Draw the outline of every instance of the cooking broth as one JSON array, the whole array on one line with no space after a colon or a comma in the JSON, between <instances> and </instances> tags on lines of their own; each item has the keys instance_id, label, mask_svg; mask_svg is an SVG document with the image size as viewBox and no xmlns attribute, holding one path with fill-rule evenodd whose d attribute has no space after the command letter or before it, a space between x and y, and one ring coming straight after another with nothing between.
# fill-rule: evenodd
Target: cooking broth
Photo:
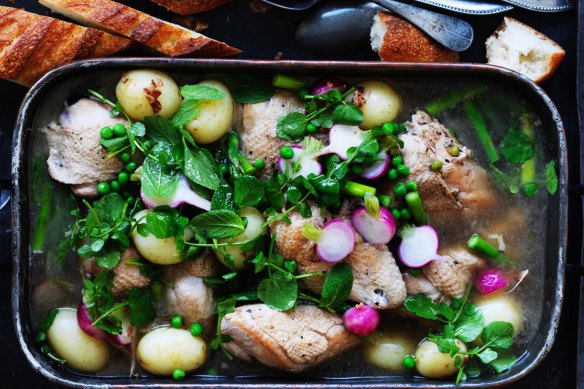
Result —
<instances>
[{"instance_id":1,"label":"cooking broth","mask_svg":"<svg viewBox=\"0 0 584 389\"><path fill-rule=\"evenodd\" d=\"M515 262L519 270L528 269L530 273L511 294L521 305L524 325L519 335L514 338L514 350L517 356L521 355L534 336L540 321L544 296L544 263L546 250L547 210L548 195L543 186L532 198L512 194L506 189L498 189L497 204L493 211L480 216L469 225L451 223L446 227L438 227L441 247L453 244L464 246L472 233L479 232L484 236L490 234L502 234L506 247L505 251ZM46 175L46 164L42 164L43 184L38 186L38 176L31 175L30 207L32 211L31 236L35 236L35 221L39 219L38 198L34 196L45 185L51 185L51 195L57 205L52 211L43 252L35 254L31 268L30 314L35 329L53 307L76 306L79 301L81 285L80 267L76 258L70 253L61 265L57 256L57 247L70 220L66 204L71 204L69 187L52 182ZM237 360L229 361L218 351L213 351L204 368L192 376L227 376L248 377L267 376L341 378L363 376L388 376L398 374L377 368L365 362L360 346L329 363L297 375L283 373L267 368L256 362L249 364ZM458 83L410 79L388 80L402 97L402 111L398 121L408 120L416 107L422 106L452 90L465 86L468 82ZM514 105L524 105L523 99L512 91L495 84L488 84L489 90L481 97L493 107L493 117L489 117L489 129L495 145L499 145L510 127L516 128ZM459 141L473 151L475 160L484 168L488 168L488 160L480 142L462 107L456 107L436 116L440 122L454 131ZM395 312L382 312L382 330L392 333L403 331L421 341L430 329L416 319L406 318ZM87 80L85 85L72 93L82 93L88 86L111 97L120 73L113 72L106 80ZM131 363L117 352L115 357L101 375L127 377ZM541 176L547 159L541 133L547 130L540 125L535 130L535 142L537 170ZM39 131L34 131L30 152L46 161L47 153L45 136ZM196 83L201 77L173 72L179 85ZM40 171L36 157L30 161L31 171ZM539 121L533 107L525 104L524 109ZM223 75L215 75L220 81Z\"/></svg>"}]
</instances>

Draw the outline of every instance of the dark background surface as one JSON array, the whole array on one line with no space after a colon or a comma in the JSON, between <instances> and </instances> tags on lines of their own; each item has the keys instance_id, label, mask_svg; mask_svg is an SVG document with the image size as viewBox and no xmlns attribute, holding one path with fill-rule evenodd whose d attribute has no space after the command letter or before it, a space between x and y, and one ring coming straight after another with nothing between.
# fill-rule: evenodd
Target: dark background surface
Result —
<instances>
[{"instance_id":1,"label":"dark background surface","mask_svg":"<svg viewBox=\"0 0 584 389\"><path fill-rule=\"evenodd\" d=\"M580 182L580 153L576 78L578 57L584 59L584 50L577 56L578 13L576 9L558 14L539 14L517 9L507 14L534 27L559 43L566 50L566 57L558 72L543 87L557 105L563 119L568 139L570 179L570 217L565 296L562 316L556 341L550 354L536 370L511 387L573 388L577 386L578 368L578 334L581 244L582 240L582 204L577 186ZM197 17L209 23L209 28L202 33L226 42L245 51L237 57L253 59L271 59L280 52L283 59L319 59L302 51L296 45L293 38L297 24L310 12L293 13L271 9L262 14L252 12L246 0L234 0L230 4ZM10 221L9 206L0 211L0 387L48 388L56 387L32 370L19 347L14 331L10 300L12 291L11 278ZM0 183L2 188L9 188L10 172L11 138L18 109L27 89L0 79ZM495 29L502 19L502 15L465 17L475 27L475 40L471 48L461 55L461 60L467 62L485 62L484 41ZM159 7L144 0L125 1L130 5L171 21L173 16ZM31 0L0 0L0 5L20 7L41 14L49 14L48 10ZM355 59L376 60L376 55L364 44L363 51L334 56L328 58L343 60ZM0 193L0 207L3 198Z\"/></svg>"}]
</instances>

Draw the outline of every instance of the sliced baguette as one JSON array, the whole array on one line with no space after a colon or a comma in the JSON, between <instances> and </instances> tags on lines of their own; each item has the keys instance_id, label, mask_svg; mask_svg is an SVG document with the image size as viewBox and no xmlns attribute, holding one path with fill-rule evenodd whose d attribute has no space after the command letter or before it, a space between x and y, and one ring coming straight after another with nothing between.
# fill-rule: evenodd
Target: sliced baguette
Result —
<instances>
[{"instance_id":1,"label":"sliced baguette","mask_svg":"<svg viewBox=\"0 0 584 389\"><path fill-rule=\"evenodd\" d=\"M374 17L373 23L370 34L371 44L372 49L379 54L382 61L412 62L456 62L460 59L457 53L442 46L433 40L423 32L408 22L389 13L383 12L378 12Z\"/></svg>"},{"instance_id":2,"label":"sliced baguette","mask_svg":"<svg viewBox=\"0 0 584 389\"><path fill-rule=\"evenodd\" d=\"M488 63L512 69L528 77L537 83L541 83L552 75L560 64L565 54L561 46L543 34L527 25L509 17L505 17L498 29L486 40L486 55Z\"/></svg>"},{"instance_id":3,"label":"sliced baguette","mask_svg":"<svg viewBox=\"0 0 584 389\"><path fill-rule=\"evenodd\" d=\"M174 24L152 17L142 12L122 4L109 0L40 0L40 3L61 14L73 19L82 24L105 30L112 33L121 35L146 45L163 54L171 56L221 57L236 54L241 51L222 42L214 40L203 35Z\"/></svg>"},{"instance_id":4,"label":"sliced baguette","mask_svg":"<svg viewBox=\"0 0 584 389\"><path fill-rule=\"evenodd\" d=\"M150 0L166 8L170 11L182 15L187 15L199 13L207 11L218 7L232 0Z\"/></svg>"},{"instance_id":5,"label":"sliced baguette","mask_svg":"<svg viewBox=\"0 0 584 389\"><path fill-rule=\"evenodd\" d=\"M77 59L108 56L126 49L132 44L130 40L90 28L77 25L52 18L31 13L15 8L0 6L0 77L28 86L32 84L48 71Z\"/></svg>"}]
</instances>

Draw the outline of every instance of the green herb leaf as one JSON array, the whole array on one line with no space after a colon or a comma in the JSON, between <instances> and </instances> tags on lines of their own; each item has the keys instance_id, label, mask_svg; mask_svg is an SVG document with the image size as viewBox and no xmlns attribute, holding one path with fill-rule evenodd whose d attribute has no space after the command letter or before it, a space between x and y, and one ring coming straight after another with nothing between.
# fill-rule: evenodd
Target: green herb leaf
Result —
<instances>
[{"instance_id":1,"label":"green herb leaf","mask_svg":"<svg viewBox=\"0 0 584 389\"><path fill-rule=\"evenodd\" d=\"M256 257L250 260L249 261L249 262L254 264L255 268L254 267L254 272L257 273L261 272L266 266L267 264L267 259L263 253L264 252L259 252L256 256Z\"/></svg>"},{"instance_id":2,"label":"green herb leaf","mask_svg":"<svg viewBox=\"0 0 584 389\"><path fill-rule=\"evenodd\" d=\"M242 220L238 215L231 211L227 210L216 210L204 213L193 218L190 224L195 230L197 232L209 238L226 238L235 236L243 232L245 228L244 228Z\"/></svg>"},{"instance_id":3,"label":"green herb leaf","mask_svg":"<svg viewBox=\"0 0 584 389\"><path fill-rule=\"evenodd\" d=\"M107 150L108 150L111 155L115 154L125 149L130 146L130 144L127 135L122 137L118 137L106 140L101 140L99 143Z\"/></svg>"},{"instance_id":4,"label":"green herb leaf","mask_svg":"<svg viewBox=\"0 0 584 389\"><path fill-rule=\"evenodd\" d=\"M181 139L181 135L177 126L169 120L157 115L152 115L144 117L144 121L146 128L146 132L149 138L157 142L165 141L169 143L174 146L180 143Z\"/></svg>"},{"instance_id":5,"label":"green herb leaf","mask_svg":"<svg viewBox=\"0 0 584 389\"><path fill-rule=\"evenodd\" d=\"M335 309L344 303L348 297L352 289L353 281L353 275L350 266L346 263L342 262L335 265L327 272L323 286L322 295L320 302L320 307Z\"/></svg>"},{"instance_id":6,"label":"green herb leaf","mask_svg":"<svg viewBox=\"0 0 584 389\"><path fill-rule=\"evenodd\" d=\"M502 155L511 163L522 163L534 156L534 150L531 138L522 132L511 129L502 141L500 149Z\"/></svg>"},{"instance_id":7,"label":"green herb leaf","mask_svg":"<svg viewBox=\"0 0 584 389\"><path fill-rule=\"evenodd\" d=\"M171 120L174 125L181 128L188 123L197 117L199 113L200 109L200 104L199 100L190 99L186 99L182 101L182 102L178 110L174 115Z\"/></svg>"},{"instance_id":8,"label":"green herb leaf","mask_svg":"<svg viewBox=\"0 0 584 389\"><path fill-rule=\"evenodd\" d=\"M456 313L454 311L448 304L441 302L438 306L438 311L446 320L451 321L455 318Z\"/></svg>"},{"instance_id":9,"label":"green herb leaf","mask_svg":"<svg viewBox=\"0 0 584 389\"><path fill-rule=\"evenodd\" d=\"M212 190L216 190L220 184L221 180L217 165L210 154L207 149L192 148L188 147L186 143L184 143L184 159L181 168L186 176L194 183Z\"/></svg>"},{"instance_id":10,"label":"green herb leaf","mask_svg":"<svg viewBox=\"0 0 584 389\"><path fill-rule=\"evenodd\" d=\"M456 344L455 340L450 338L444 338L433 334L429 334L428 340L434 342L438 346L438 350L442 353L447 353L452 357L458 353L460 349Z\"/></svg>"},{"instance_id":11,"label":"green herb leaf","mask_svg":"<svg viewBox=\"0 0 584 389\"><path fill-rule=\"evenodd\" d=\"M109 269L113 269L119 262L121 258L121 251L116 249L112 249L108 250L104 250L95 254L95 259L98 266L102 268Z\"/></svg>"},{"instance_id":12,"label":"green herb leaf","mask_svg":"<svg viewBox=\"0 0 584 389\"><path fill-rule=\"evenodd\" d=\"M484 326L482 311L475 305L468 302L464 307L460 316L455 325L455 337L465 342L472 342L480 335L483 330Z\"/></svg>"},{"instance_id":13,"label":"green herb leaf","mask_svg":"<svg viewBox=\"0 0 584 389\"><path fill-rule=\"evenodd\" d=\"M526 197L530 198L531 197L535 195L539 189L539 187L537 183L528 183L523 186L523 191Z\"/></svg>"},{"instance_id":14,"label":"green herb leaf","mask_svg":"<svg viewBox=\"0 0 584 389\"><path fill-rule=\"evenodd\" d=\"M290 273L276 272L269 278L262 280L258 286L258 298L264 303L270 307L279 311L285 311L293 308L296 303L298 292L298 285L296 280Z\"/></svg>"},{"instance_id":15,"label":"green herb leaf","mask_svg":"<svg viewBox=\"0 0 584 389\"><path fill-rule=\"evenodd\" d=\"M486 348L481 352L477 354L477 356L484 364L488 364L493 361L498 357L498 353L490 348Z\"/></svg>"},{"instance_id":16,"label":"green herb leaf","mask_svg":"<svg viewBox=\"0 0 584 389\"><path fill-rule=\"evenodd\" d=\"M237 75L225 78L225 82L229 85L233 98L237 103L252 104L269 100L275 93L275 89L270 80L258 77L247 75Z\"/></svg>"},{"instance_id":17,"label":"green herb leaf","mask_svg":"<svg viewBox=\"0 0 584 389\"><path fill-rule=\"evenodd\" d=\"M360 124L363 120L363 114L361 110L355 105L351 103L347 103L345 104L337 105L332 113L332 120L336 123L350 125L356 125Z\"/></svg>"},{"instance_id":18,"label":"green herb leaf","mask_svg":"<svg viewBox=\"0 0 584 389\"><path fill-rule=\"evenodd\" d=\"M266 196L268 200L274 209L279 210L284 209L285 202L285 198L276 181L274 180L269 180L267 181L263 181L264 188L265 190Z\"/></svg>"},{"instance_id":19,"label":"green herb leaf","mask_svg":"<svg viewBox=\"0 0 584 389\"><path fill-rule=\"evenodd\" d=\"M211 202L211 210L229 210L239 214L239 208L235 202L234 192L230 185L224 183L220 185L214 193Z\"/></svg>"},{"instance_id":20,"label":"green herb leaf","mask_svg":"<svg viewBox=\"0 0 584 389\"><path fill-rule=\"evenodd\" d=\"M177 189L179 181L179 175L176 171L166 172L158 162L150 158L146 158L142 166L141 173L141 188L143 193L147 196L165 200L171 198L175 193Z\"/></svg>"},{"instance_id":21,"label":"green herb leaf","mask_svg":"<svg viewBox=\"0 0 584 389\"><path fill-rule=\"evenodd\" d=\"M158 238L161 239L177 236L178 231L177 227L175 223L175 217L178 215L173 215L172 213L160 212L156 210L146 215L146 224L148 231Z\"/></svg>"},{"instance_id":22,"label":"green herb leaf","mask_svg":"<svg viewBox=\"0 0 584 389\"><path fill-rule=\"evenodd\" d=\"M558 186L558 178L556 173L555 164L555 160L554 162L553 160L546 164L545 169L545 177L547 189L550 194L553 195L557 192Z\"/></svg>"},{"instance_id":23,"label":"green herb leaf","mask_svg":"<svg viewBox=\"0 0 584 389\"><path fill-rule=\"evenodd\" d=\"M494 369L496 373L500 373L507 370L513 366L517 361L517 358L513 355L509 354L511 355L499 355L498 358L493 361L491 361L489 365Z\"/></svg>"},{"instance_id":24,"label":"green herb leaf","mask_svg":"<svg viewBox=\"0 0 584 389\"><path fill-rule=\"evenodd\" d=\"M306 133L307 119L305 115L299 112L294 112L279 118L276 132L277 136L288 141L294 142L298 142L302 140Z\"/></svg>"},{"instance_id":25,"label":"green herb leaf","mask_svg":"<svg viewBox=\"0 0 584 389\"><path fill-rule=\"evenodd\" d=\"M511 323L499 321L494 321L484 328L481 337L484 343L490 347L497 350L505 350L511 347L512 343L512 338L514 330L513 326Z\"/></svg>"},{"instance_id":26,"label":"green herb leaf","mask_svg":"<svg viewBox=\"0 0 584 389\"><path fill-rule=\"evenodd\" d=\"M54 321L59 311L57 308L53 308L49 313L47 317L43 320L39 326L38 330L43 332L47 332L50 328Z\"/></svg>"},{"instance_id":27,"label":"green herb leaf","mask_svg":"<svg viewBox=\"0 0 584 389\"><path fill-rule=\"evenodd\" d=\"M216 88L206 85L185 85L180 88L182 96L186 99L193 100L215 100L222 99L226 96L224 92Z\"/></svg>"},{"instance_id":28,"label":"green herb leaf","mask_svg":"<svg viewBox=\"0 0 584 389\"><path fill-rule=\"evenodd\" d=\"M152 303L152 299L150 289L146 288L132 288L128 295L128 300L130 323L134 326L140 328L145 326L156 318L156 311Z\"/></svg>"},{"instance_id":29,"label":"green herb leaf","mask_svg":"<svg viewBox=\"0 0 584 389\"><path fill-rule=\"evenodd\" d=\"M432 320L437 320L438 307L436 305L429 297L423 294L416 294L418 295L408 296L403 303L405 308L410 312L420 317Z\"/></svg>"},{"instance_id":30,"label":"green herb leaf","mask_svg":"<svg viewBox=\"0 0 584 389\"><path fill-rule=\"evenodd\" d=\"M261 182L256 177L249 175L243 175L236 178L234 185L234 199L236 204L240 207L250 206L254 207L258 204L264 195L264 188Z\"/></svg>"}]
</instances>

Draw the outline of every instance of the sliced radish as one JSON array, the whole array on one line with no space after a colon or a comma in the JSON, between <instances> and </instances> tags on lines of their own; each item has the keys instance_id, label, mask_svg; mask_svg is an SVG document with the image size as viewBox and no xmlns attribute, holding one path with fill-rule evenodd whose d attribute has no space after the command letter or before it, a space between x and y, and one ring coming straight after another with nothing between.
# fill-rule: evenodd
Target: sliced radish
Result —
<instances>
[{"instance_id":1,"label":"sliced radish","mask_svg":"<svg viewBox=\"0 0 584 389\"><path fill-rule=\"evenodd\" d=\"M396 228L396 222L391 212L384 208L380 208L377 216L369 214L366 208L362 208L353 212L351 218L352 225L355 229L368 243L375 244L388 244L395 234Z\"/></svg>"},{"instance_id":2,"label":"sliced radish","mask_svg":"<svg viewBox=\"0 0 584 389\"><path fill-rule=\"evenodd\" d=\"M348 159L347 152L349 148L358 146L365 140L365 133L357 126L353 126L336 124L331 127L329 134L329 145L315 154L315 157L327 154L334 153L344 160Z\"/></svg>"},{"instance_id":3,"label":"sliced radish","mask_svg":"<svg viewBox=\"0 0 584 389\"><path fill-rule=\"evenodd\" d=\"M158 197L148 196L141 190L140 193L142 201L146 207L152 209L158 206L167 205L173 208L175 208L184 203L186 203L202 209L208 211L210 210L210 202L193 191L186 177L181 174L175 193L168 199L162 199Z\"/></svg>"},{"instance_id":4,"label":"sliced radish","mask_svg":"<svg viewBox=\"0 0 584 389\"><path fill-rule=\"evenodd\" d=\"M305 237L317 243L316 248L317 255L322 261L330 263L340 262L353 251L355 242L355 236L354 231L350 224L340 219L333 219L325 224L321 230L310 223L305 223L302 233Z\"/></svg>"},{"instance_id":5,"label":"sliced radish","mask_svg":"<svg viewBox=\"0 0 584 389\"><path fill-rule=\"evenodd\" d=\"M310 173L317 175L322 174L322 167L314 155L316 153L304 149L297 145L292 145L291 147L295 155L290 159L285 159L281 157L278 158L278 166L281 171L285 173L290 172L292 178L299 176L303 176L307 178ZM293 164L299 166L295 172L293 172Z\"/></svg>"},{"instance_id":6,"label":"sliced radish","mask_svg":"<svg viewBox=\"0 0 584 389\"><path fill-rule=\"evenodd\" d=\"M398 249L398 254L403 264L411 268L418 268L423 266L433 260L443 260L437 253L439 245L439 238L437 233L431 226L425 225L420 227L405 228L402 233L402 241Z\"/></svg>"},{"instance_id":7,"label":"sliced radish","mask_svg":"<svg viewBox=\"0 0 584 389\"><path fill-rule=\"evenodd\" d=\"M107 332L100 328L92 325L93 321L89 315L86 305L82 302L78 305L77 312L77 318L78 324L82 331L88 335L97 339L106 340L109 338Z\"/></svg>"},{"instance_id":8,"label":"sliced radish","mask_svg":"<svg viewBox=\"0 0 584 389\"><path fill-rule=\"evenodd\" d=\"M477 290L483 295L488 295L496 292L507 287L508 283L507 278L504 272L497 268L485 268L480 270L475 277L474 283Z\"/></svg>"},{"instance_id":9,"label":"sliced radish","mask_svg":"<svg viewBox=\"0 0 584 389\"><path fill-rule=\"evenodd\" d=\"M368 179L377 179L383 177L388 170L390 165L390 158L387 153L382 151L377 155L381 160L375 162L370 166L364 169L362 173L361 172L361 177Z\"/></svg>"},{"instance_id":10,"label":"sliced radish","mask_svg":"<svg viewBox=\"0 0 584 389\"><path fill-rule=\"evenodd\" d=\"M128 314L124 311L120 314L118 314L118 317L121 321L122 326L122 330L120 334L112 335L114 334L109 334L108 340L112 345L124 347L132 343L132 335L134 331L134 327L132 327L129 318Z\"/></svg>"}]
</instances>

